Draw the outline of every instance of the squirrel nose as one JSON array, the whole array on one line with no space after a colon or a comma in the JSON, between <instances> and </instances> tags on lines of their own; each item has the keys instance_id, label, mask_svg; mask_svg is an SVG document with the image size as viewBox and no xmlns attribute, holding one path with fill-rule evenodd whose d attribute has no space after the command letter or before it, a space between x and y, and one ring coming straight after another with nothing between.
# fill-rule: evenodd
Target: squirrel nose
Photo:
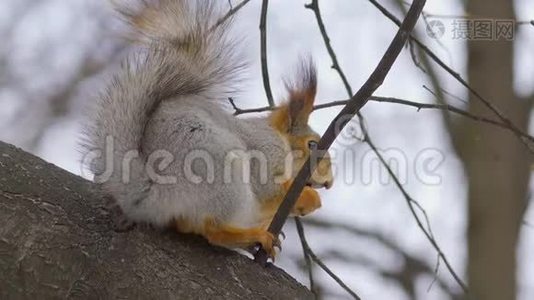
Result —
<instances>
[{"instance_id":1,"label":"squirrel nose","mask_svg":"<svg viewBox=\"0 0 534 300\"><path fill-rule=\"evenodd\" d=\"M324 183L324 187L327 189L330 189L332 187L333 183L333 181L331 180L329 180Z\"/></svg>"}]
</instances>

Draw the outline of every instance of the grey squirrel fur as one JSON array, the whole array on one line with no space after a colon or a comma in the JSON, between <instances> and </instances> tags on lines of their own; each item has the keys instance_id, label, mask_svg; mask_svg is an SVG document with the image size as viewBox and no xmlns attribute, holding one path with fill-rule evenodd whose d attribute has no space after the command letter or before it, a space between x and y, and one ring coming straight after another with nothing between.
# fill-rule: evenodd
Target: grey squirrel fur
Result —
<instances>
[{"instance_id":1,"label":"grey squirrel fur","mask_svg":"<svg viewBox=\"0 0 534 300\"><path fill-rule=\"evenodd\" d=\"M229 35L230 20L217 27L212 27L222 15L215 1L148 0L119 5L119 10L135 31L135 39L142 45L142 49L130 57L112 79L103 93L91 104L84 127L84 155L97 152L100 156L92 160L88 167L107 194L112 196L130 220L164 227L178 220L187 224L181 231L203 234L207 217L219 224L227 224L237 228L265 228L270 220L262 208L265 202L285 194L280 183L291 179L302 164L304 158L292 157L292 140L286 137L320 139L306 123L311 111L301 112L305 105L290 100L283 112L287 114L288 123L280 131L273 128L273 115L247 119L234 117L223 105L236 89L239 73L246 67L233 39ZM299 90L312 89L315 97L316 74L312 63L304 62L294 83L288 85L290 93L299 94ZM253 159L250 163L250 181L243 180L244 152L265 154L267 169ZM332 182L329 159L323 175L314 174L309 185L329 186ZM186 171L184 162L192 157L196 158ZM235 159L230 169L224 166L229 157ZM206 167L205 155L213 162L213 168ZM288 157L293 160L289 172L286 167ZM229 171L233 177L229 182L225 177Z\"/></svg>"}]
</instances>

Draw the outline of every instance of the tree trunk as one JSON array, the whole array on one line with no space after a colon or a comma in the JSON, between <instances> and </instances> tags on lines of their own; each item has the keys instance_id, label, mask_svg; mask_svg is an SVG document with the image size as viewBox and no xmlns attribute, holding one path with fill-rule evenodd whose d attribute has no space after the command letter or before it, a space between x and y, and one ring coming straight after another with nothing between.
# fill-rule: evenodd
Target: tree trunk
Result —
<instances>
[{"instance_id":1,"label":"tree trunk","mask_svg":"<svg viewBox=\"0 0 534 300\"><path fill-rule=\"evenodd\" d=\"M200 238L146 229L138 229L123 233L114 232L108 212L103 207L103 201L95 185L43 161L12 146L0 142L0 299L96 298L105 299L129 298L172 299L246 299L276 299L280 298L297 299L312 298L311 293L283 271L272 266L263 268L241 255L225 249L213 247Z\"/></svg>"},{"instance_id":2,"label":"tree trunk","mask_svg":"<svg viewBox=\"0 0 534 300\"><path fill-rule=\"evenodd\" d=\"M459 146L459 151L465 164L469 184L468 201L468 258L469 299L516 299L516 249L521 222L527 199L527 191L530 171L529 156L525 147L512 133L478 122L465 121L462 127L462 140ZM468 72L470 84L484 95L520 128L526 131L530 113L530 105L515 96L513 88L513 72L514 44L510 41L501 40L484 41L470 40L468 44ZM514 19L513 0L468 0L467 11L470 16L494 20L503 19ZM472 114L496 117L473 96L469 102L469 109Z\"/></svg>"}]
</instances>

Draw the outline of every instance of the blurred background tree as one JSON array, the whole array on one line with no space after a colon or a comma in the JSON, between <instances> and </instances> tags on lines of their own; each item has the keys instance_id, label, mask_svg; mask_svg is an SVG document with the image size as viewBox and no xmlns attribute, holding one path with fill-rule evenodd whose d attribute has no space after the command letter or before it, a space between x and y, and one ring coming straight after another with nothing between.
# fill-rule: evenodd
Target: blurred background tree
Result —
<instances>
[{"instance_id":1,"label":"blurred background tree","mask_svg":"<svg viewBox=\"0 0 534 300\"><path fill-rule=\"evenodd\" d=\"M468 279L473 299L514 299L516 294L516 277L517 247L521 229L527 229L521 225L529 200L529 183L532 161L532 154L514 135L499 129L493 129L476 122L461 121L451 133L457 142L457 150L464 163L468 179L468 214L469 222L467 235L468 239ZM532 112L533 97L525 98L518 95L514 89L514 63L517 58L514 49L518 44L502 38L498 40L486 41L472 40L468 42L468 76L470 84L488 98L516 125L527 132ZM507 0L467 0L466 11L475 16L483 16L488 19L505 20L515 20L514 2ZM472 94L469 103L469 111L477 115L491 116L492 112Z\"/></svg>"}]
</instances>

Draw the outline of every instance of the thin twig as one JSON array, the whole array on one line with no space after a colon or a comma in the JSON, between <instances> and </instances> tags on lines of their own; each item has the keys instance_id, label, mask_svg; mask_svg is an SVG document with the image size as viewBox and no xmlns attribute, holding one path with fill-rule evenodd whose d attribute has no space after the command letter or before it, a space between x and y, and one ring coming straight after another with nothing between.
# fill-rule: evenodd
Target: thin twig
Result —
<instances>
[{"instance_id":1,"label":"thin twig","mask_svg":"<svg viewBox=\"0 0 534 300\"><path fill-rule=\"evenodd\" d=\"M261 43L260 47L261 57L261 63L262 75L264 87L268 102L270 107L274 107L275 105L274 99L272 93L270 82L268 67L267 54L267 17L269 0L263 0L262 5L261 11L260 28L260 37Z\"/></svg>"},{"instance_id":2,"label":"thin twig","mask_svg":"<svg viewBox=\"0 0 534 300\"><path fill-rule=\"evenodd\" d=\"M422 68L426 71L425 73L428 77L433 87L438 91L437 100L437 104L448 104L445 100L445 96L440 88L440 82L435 68L428 56L424 54L420 47L415 47L414 41L410 39L410 46L414 48L414 54L418 59L420 63ZM448 111L443 110L441 114L443 119L444 124L448 132L452 133L455 127L452 119ZM442 43L440 39L435 39L440 48L444 50L452 62L452 57L451 53L447 47ZM406 13L406 8L403 0L394 1L405 16ZM422 19L427 27L428 28L429 24L424 11L422 14ZM451 142L455 149L457 148L457 143L455 139L451 138ZM417 30L413 31L412 35L417 35Z\"/></svg>"},{"instance_id":3,"label":"thin twig","mask_svg":"<svg viewBox=\"0 0 534 300\"><path fill-rule=\"evenodd\" d=\"M318 0L312 0L311 4L306 4L305 7L314 11L315 12L316 20L322 36L325 40L325 45L330 56L332 61L332 68L337 71L340 76L343 83L350 96L352 96L353 92L351 87L345 75L342 71L339 64L336 53L331 45L329 36L328 35L323 21L319 12L319 7Z\"/></svg>"},{"instance_id":4,"label":"thin twig","mask_svg":"<svg viewBox=\"0 0 534 300\"><path fill-rule=\"evenodd\" d=\"M374 97L370 100L377 102L389 103L393 103L400 104L417 108L418 111L424 109L431 109L446 110L463 116L475 121L477 121L489 124L500 127L504 129L510 130L507 124L484 117L480 117L469 112L448 104L430 104L414 102L396 98L390 97Z\"/></svg>"},{"instance_id":5,"label":"thin twig","mask_svg":"<svg viewBox=\"0 0 534 300\"><path fill-rule=\"evenodd\" d=\"M425 74L427 74L427 72L424 67L419 60L417 56L413 42L413 41L410 40L408 46L409 44L409 50L411 58L413 63L419 70Z\"/></svg>"},{"instance_id":6,"label":"thin twig","mask_svg":"<svg viewBox=\"0 0 534 300\"><path fill-rule=\"evenodd\" d=\"M244 0L234 7L231 6L231 1L230 3L229 1L230 9L227 14L226 14L215 23L211 28L211 30L212 30L217 27L224 23L235 14L242 8L252 0Z\"/></svg>"},{"instance_id":7,"label":"thin twig","mask_svg":"<svg viewBox=\"0 0 534 300\"><path fill-rule=\"evenodd\" d=\"M526 21L516 21L515 24L517 26L530 25L534 26L534 20L528 20Z\"/></svg>"},{"instance_id":8,"label":"thin twig","mask_svg":"<svg viewBox=\"0 0 534 300\"><path fill-rule=\"evenodd\" d=\"M441 258L445 264L447 268L455 280L461 287L466 294L468 291L467 286L453 269L445 255L436 241L433 236L432 232L425 227L422 222L419 218L415 209L417 202L410 196L402 186L402 184L395 175L395 174L387 162L382 156L378 156L379 159L384 166L385 166L388 173L405 198L411 213L416 221L418 226L438 253ZM426 212L423 209L422 212L424 214L427 224L428 229L430 226ZM375 148L374 151L376 152L379 150ZM371 148L375 145L370 144ZM420 211L422 209L419 207Z\"/></svg>"},{"instance_id":9,"label":"thin twig","mask_svg":"<svg viewBox=\"0 0 534 300\"><path fill-rule=\"evenodd\" d=\"M398 104L417 108L417 112L424 109L439 110L446 110L476 121L489 124L495 126L508 130L511 130L509 125L503 123L489 118L478 116L467 111L448 104L430 104L411 101L393 97L387 97L373 96L368 99L374 102ZM242 109L236 106L233 99L229 99L232 106L235 111L233 115L239 115L253 113L260 113L274 110L278 107L269 107L269 106L250 109ZM350 100L337 100L314 106L313 110L318 110L347 105Z\"/></svg>"},{"instance_id":10,"label":"thin twig","mask_svg":"<svg viewBox=\"0 0 534 300\"><path fill-rule=\"evenodd\" d=\"M404 21L379 63L368 79L348 103L334 119L329 126L319 143L318 148L308 159L296 176L283 201L277 211L269 227L269 231L275 236L280 232L290 212L296 201L317 165L317 163L311 163L312 156L315 162L322 160L333 142L350 120L348 117L353 117L367 102L369 98L383 82L403 48L420 15L426 1L424 0L414 0ZM261 248L256 255L255 260L260 264L265 265L268 258L266 252Z\"/></svg>"},{"instance_id":11,"label":"thin twig","mask_svg":"<svg viewBox=\"0 0 534 300\"><path fill-rule=\"evenodd\" d=\"M459 97L460 96L455 95L443 88L439 87L439 90L444 94L459 102L467 105L468 103L468 101Z\"/></svg>"},{"instance_id":12,"label":"thin twig","mask_svg":"<svg viewBox=\"0 0 534 300\"><path fill-rule=\"evenodd\" d=\"M448 56L449 56L450 60L452 60L452 56L448 48L444 45L440 39L434 38L435 42L440 46L440 48L447 52ZM428 19L428 15L424 12L422 14L422 18L427 28L430 26ZM404 5L402 5L401 1L397 1L399 7L403 13L406 13L406 9L405 9ZM411 39L409 40L413 42L413 40ZM413 34L415 37L415 32Z\"/></svg>"},{"instance_id":13,"label":"thin twig","mask_svg":"<svg viewBox=\"0 0 534 300\"><path fill-rule=\"evenodd\" d=\"M304 257L306 263L310 285L310 290L314 295L316 299L318 297L317 296L314 283L313 274L313 267L311 261L311 260L308 249L310 248L308 244L307 245L306 237L305 237L303 225L299 217L295 217L295 222L298 234L300 239Z\"/></svg>"},{"instance_id":14,"label":"thin twig","mask_svg":"<svg viewBox=\"0 0 534 300\"><path fill-rule=\"evenodd\" d=\"M398 255L401 256L405 263L407 268L412 268L412 270L420 270L414 273L410 271L411 276L419 276L419 274L437 274L432 267L422 260L409 254L398 244L393 240L389 238L381 232L366 229L362 229L355 226L343 223L320 220L314 217L303 220L303 225L310 226L320 229L328 230L332 229L341 230L358 237L368 239L375 243L377 243L386 248L388 251L392 251ZM441 277L436 275L435 279L440 287L451 296L451 299L456 299L463 298L454 291L452 289ZM407 278L403 277L398 279L401 281L405 280Z\"/></svg>"},{"instance_id":15,"label":"thin twig","mask_svg":"<svg viewBox=\"0 0 534 300\"><path fill-rule=\"evenodd\" d=\"M434 271L434 277L432 281L429 285L427 289L427 293L430 292L433 286L437 281L439 277L439 272L440 262L441 260L439 254L436 261L436 265Z\"/></svg>"},{"instance_id":16,"label":"thin twig","mask_svg":"<svg viewBox=\"0 0 534 300\"><path fill-rule=\"evenodd\" d=\"M299 236L300 237L303 249L307 256L310 258L328 274L332 278L355 299L362 299L351 289L334 273L321 261L313 251L310 247L305 237L304 227L303 229L302 223L298 217L296 217L295 220L296 225Z\"/></svg>"}]
</instances>

